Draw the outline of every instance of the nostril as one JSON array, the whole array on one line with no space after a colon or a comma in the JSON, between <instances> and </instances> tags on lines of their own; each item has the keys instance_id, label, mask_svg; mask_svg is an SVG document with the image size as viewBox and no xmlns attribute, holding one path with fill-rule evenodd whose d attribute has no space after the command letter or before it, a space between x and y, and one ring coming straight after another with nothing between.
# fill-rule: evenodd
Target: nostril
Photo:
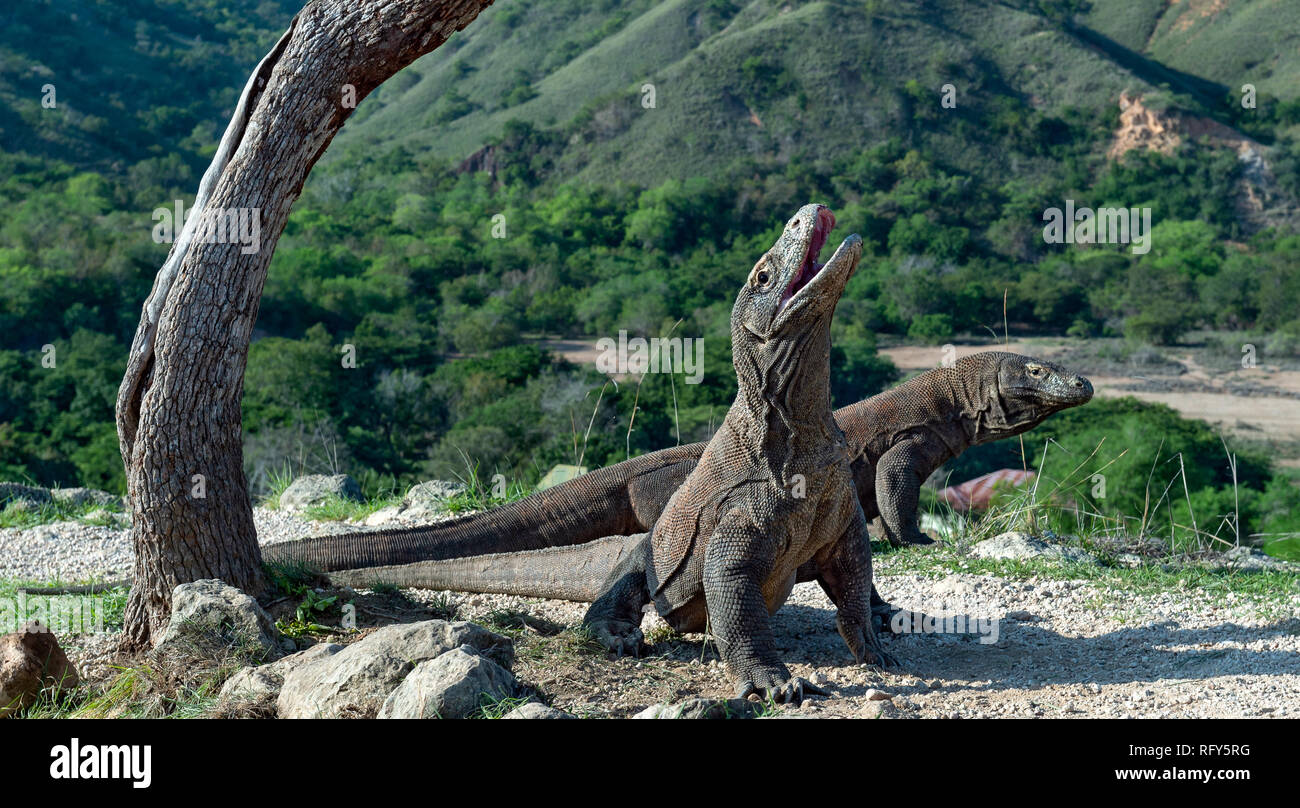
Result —
<instances>
[{"instance_id":1,"label":"nostril","mask_svg":"<svg viewBox=\"0 0 1300 808\"><path fill-rule=\"evenodd\" d=\"M1084 388L1084 383L1083 379L1079 377L1075 377L1073 381L1073 386L1077 388Z\"/></svg>"}]
</instances>

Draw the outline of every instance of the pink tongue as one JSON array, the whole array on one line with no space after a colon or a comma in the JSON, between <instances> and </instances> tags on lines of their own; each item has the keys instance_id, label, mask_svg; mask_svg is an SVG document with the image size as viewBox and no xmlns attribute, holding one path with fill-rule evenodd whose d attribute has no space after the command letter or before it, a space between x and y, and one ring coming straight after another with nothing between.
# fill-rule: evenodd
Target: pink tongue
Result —
<instances>
[{"instance_id":1,"label":"pink tongue","mask_svg":"<svg viewBox=\"0 0 1300 808\"><path fill-rule=\"evenodd\" d=\"M825 235L834 230L836 222L836 218L830 209L824 207L819 209L818 214L818 229L822 231L822 237L824 241Z\"/></svg>"},{"instance_id":2,"label":"pink tongue","mask_svg":"<svg viewBox=\"0 0 1300 808\"><path fill-rule=\"evenodd\" d=\"M836 221L834 215L828 208L823 207L818 210L817 219L805 259L805 263L794 280L784 293L781 301L782 307L824 267L823 263L815 260L823 247L830 232L834 229Z\"/></svg>"}]
</instances>

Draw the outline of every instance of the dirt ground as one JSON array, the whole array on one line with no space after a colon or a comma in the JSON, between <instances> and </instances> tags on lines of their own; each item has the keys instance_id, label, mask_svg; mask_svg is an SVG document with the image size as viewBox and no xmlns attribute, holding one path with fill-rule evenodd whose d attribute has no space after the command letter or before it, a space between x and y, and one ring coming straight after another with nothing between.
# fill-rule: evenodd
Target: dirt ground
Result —
<instances>
[{"instance_id":1,"label":"dirt ground","mask_svg":"<svg viewBox=\"0 0 1300 808\"><path fill-rule=\"evenodd\" d=\"M1212 604L1187 592L1118 596L1093 582L1039 579L1013 580L990 575L929 573L889 574L889 559L882 560L879 588L896 605L928 615L965 615L964 632L903 634L883 641L900 666L884 671L854 664L834 626L834 608L815 584L800 584L772 622L779 649L792 672L830 689L832 696L810 698L802 707L778 707L779 712L827 718L1130 717L1300 717L1300 593L1281 604L1264 605L1243 597ZM501 596L408 591L408 597L456 603L461 618L491 624L504 618L518 628L516 674L557 708L590 717L626 717L652 704L698 697L730 698L732 686L712 647L699 635L676 636L653 614L641 625L654 649L642 659L610 659L562 629L579 625L585 605Z\"/></svg>"}]
</instances>

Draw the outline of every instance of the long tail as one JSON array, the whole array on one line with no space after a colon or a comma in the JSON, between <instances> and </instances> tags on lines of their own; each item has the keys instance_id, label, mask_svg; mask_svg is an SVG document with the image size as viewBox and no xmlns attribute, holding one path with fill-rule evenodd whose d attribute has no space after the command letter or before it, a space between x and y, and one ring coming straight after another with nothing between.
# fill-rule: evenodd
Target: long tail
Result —
<instances>
[{"instance_id":1,"label":"long tail","mask_svg":"<svg viewBox=\"0 0 1300 808\"><path fill-rule=\"evenodd\" d=\"M381 583L392 584L400 587L549 598L590 603L599 596L610 573L620 561L634 550L645 534L630 536L610 536L577 546L549 548L522 552L485 555L334 572L329 575L334 584L366 589Z\"/></svg>"},{"instance_id":2,"label":"long tail","mask_svg":"<svg viewBox=\"0 0 1300 808\"><path fill-rule=\"evenodd\" d=\"M263 557L269 561L298 561L324 572L406 564L414 562L513 552L583 544L605 536L626 535L649 529L643 522L645 507L636 502L628 489L644 476L654 488L653 494L639 497L661 508L698 458L704 444L692 444L649 454L592 472L511 504L461 518L427 526L322 536L263 546Z\"/></svg>"}]
</instances>

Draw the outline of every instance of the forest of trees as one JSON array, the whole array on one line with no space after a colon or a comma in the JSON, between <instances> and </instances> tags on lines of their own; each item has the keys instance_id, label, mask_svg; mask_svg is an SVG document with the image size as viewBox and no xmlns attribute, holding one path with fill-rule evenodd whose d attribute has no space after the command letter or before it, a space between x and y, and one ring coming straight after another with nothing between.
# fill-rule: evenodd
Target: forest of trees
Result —
<instances>
[{"instance_id":1,"label":"forest of trees","mask_svg":"<svg viewBox=\"0 0 1300 808\"><path fill-rule=\"evenodd\" d=\"M1118 162L1104 157L1116 114L1070 108L1050 113L1008 93L940 120L933 86L901 81L892 98L907 123L896 136L829 159L806 147L787 155L719 155L712 175L647 183L580 181L569 171L596 114L588 105L569 123L547 128L517 120L503 126L469 168L406 145L344 144L314 171L272 261L249 358L243 415L249 483L262 492L274 472L339 469L355 475L372 492L431 477L500 472L526 485L558 461L597 466L710 433L734 394L727 321L735 288L792 211L811 200L833 207L842 233L860 232L867 252L835 315L833 397L837 406L870 395L899 380L896 370L876 353L877 337L940 344L965 334L1026 333L1125 338L1132 346L1174 344L1196 329L1224 329L1254 343L1265 358L1300 357L1300 238L1288 228L1246 228L1237 209L1244 163L1229 150L1190 141L1171 154L1134 151ZM190 200L219 130L198 113L231 102L236 83L217 78L202 88L208 100L131 119L133 140L158 144L111 160L62 158L6 144L0 164L0 479L123 489L112 406L140 309L169 246L152 241L153 210ZM1041 428L1087 453L1102 431L1138 439L1169 433L1162 450L1200 457L1194 500L1219 510L1231 483L1214 432L1157 407L1097 402ZM702 337L706 372L699 386L662 374L615 386L589 366L571 365L544 351L543 340L616 335ZM1136 255L1125 245L1069 245L1044 242L1042 212L1069 199L1095 207L1151 207L1151 251ZM1271 181L1281 194L1300 197L1299 105L1261 98L1260 113L1230 121L1271 147ZM1261 456L1244 456L1240 478L1253 529L1294 529L1295 488ZM775 59L754 57L737 66L736 93L760 111L806 96L806 86ZM283 11L269 7L257 30L189 55L201 69L253 58ZM965 170L952 143L997 142L1004 165L1034 165L1023 172ZM495 104L509 108L533 97L523 74ZM964 473L1008 462L993 449L972 453ZM437 114L453 121L473 105L442 99ZM1144 488L1135 465L1120 490L1133 497ZM239 29L210 3L202 12ZM356 367L344 367L345 345L355 352ZM36 127L36 107L21 118Z\"/></svg>"},{"instance_id":2,"label":"forest of trees","mask_svg":"<svg viewBox=\"0 0 1300 808\"><path fill-rule=\"evenodd\" d=\"M808 198L824 200L837 211L841 230L863 233L868 253L838 309L834 330L837 406L877 392L898 376L874 351L877 333L934 342L1001 324L1005 291L1008 318L1016 327L1046 333L1123 335L1138 342L1168 342L1197 326L1230 326L1262 334L1266 351L1294 353L1300 342L1300 320L1290 302L1300 298L1300 238L1269 233L1229 243L1236 222L1223 201L1236 161L1196 154L1144 155L1104 169L1090 187L990 188L946 172L922 154L888 142L841 166L797 163L764 173L739 165L729 181L670 181L651 189L545 183L546 134L515 124L496 145L497 175L460 173L442 161L414 158L402 149L323 166L294 212L274 259L249 360L244 413L248 469L255 486L280 469L343 468L375 488L424 477L499 471L528 482L558 461L603 465L633 454L706 436L734 395L726 322L736 281L771 242L786 213ZM19 339L0 354L0 477L120 489L123 477L111 411L128 340L165 247L146 238L152 220L135 212L168 195L160 179L110 177L8 157L1 265L3 331ZM704 383L692 386L662 374L616 388L593 370L558 361L535 344L539 337L611 335L622 329L648 336L672 334L705 339ZM1058 248L1036 238L1040 210L1070 193L1089 200L1140 199L1161 212L1150 253L1135 256L1122 245ZM1052 425L1053 434L1117 429L1095 404ZM1208 430L1164 451L1221 452ZM1272 479L1263 460L1242 481L1264 498ZM1221 499L1225 481L1210 473L1197 496ZM1170 415L1123 410L1174 431ZM343 367L342 346L355 346L356 368ZM55 367L45 367L46 345L54 346ZM1285 515L1263 502L1259 517ZM1057 147L1069 172L1069 145Z\"/></svg>"}]
</instances>

